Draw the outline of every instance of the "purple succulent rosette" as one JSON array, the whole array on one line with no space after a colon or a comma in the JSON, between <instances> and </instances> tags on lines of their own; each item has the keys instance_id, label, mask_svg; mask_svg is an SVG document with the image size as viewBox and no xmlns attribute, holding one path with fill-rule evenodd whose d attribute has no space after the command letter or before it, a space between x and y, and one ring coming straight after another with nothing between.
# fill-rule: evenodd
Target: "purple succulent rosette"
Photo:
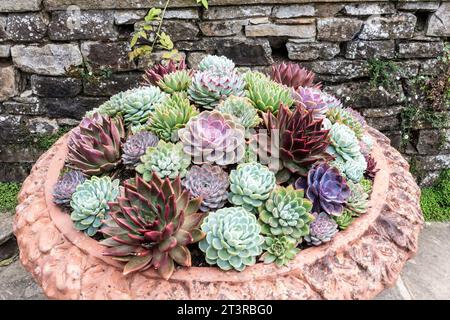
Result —
<instances>
[{"instance_id":1,"label":"purple succulent rosette","mask_svg":"<svg viewBox=\"0 0 450 320\"><path fill-rule=\"evenodd\" d=\"M342 176L337 168L333 167L326 163L322 162L313 166L308 172L307 179L301 177L296 181L294 185L296 189L305 189L307 198L311 200L313 204L313 211L318 212L324 211L330 215L339 216L343 213L345 203L351 192L344 177Z\"/></svg>"},{"instance_id":2,"label":"purple succulent rosette","mask_svg":"<svg viewBox=\"0 0 450 320\"><path fill-rule=\"evenodd\" d=\"M338 231L338 225L327 213L323 212L319 214L313 211L314 221L310 225L310 231L309 235L305 236L304 239L306 242L315 246L321 245L322 243L330 241Z\"/></svg>"},{"instance_id":3,"label":"purple succulent rosette","mask_svg":"<svg viewBox=\"0 0 450 320\"><path fill-rule=\"evenodd\" d=\"M57 204L63 206L68 206L71 200L73 194L76 190L77 186L82 183L86 180L86 178L81 171L73 170L65 173L58 181L54 187L53 192L53 201Z\"/></svg>"},{"instance_id":4,"label":"purple succulent rosette","mask_svg":"<svg viewBox=\"0 0 450 320\"><path fill-rule=\"evenodd\" d=\"M150 132L143 131L131 136L127 140L123 145L123 151L122 158L123 164L131 167L135 167L139 163L141 156L143 156L149 147L154 147L159 143L159 138Z\"/></svg>"}]
</instances>

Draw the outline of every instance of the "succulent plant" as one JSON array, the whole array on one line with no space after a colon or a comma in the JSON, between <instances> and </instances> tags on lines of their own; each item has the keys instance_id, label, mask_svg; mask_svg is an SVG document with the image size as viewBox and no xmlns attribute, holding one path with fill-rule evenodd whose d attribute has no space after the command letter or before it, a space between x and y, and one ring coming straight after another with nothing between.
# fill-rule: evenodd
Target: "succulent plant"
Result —
<instances>
[{"instance_id":1,"label":"succulent plant","mask_svg":"<svg viewBox=\"0 0 450 320\"><path fill-rule=\"evenodd\" d=\"M363 128L367 127L367 123L363 116L357 111L351 108L348 107L344 109L354 118L354 120L358 121Z\"/></svg>"},{"instance_id":2,"label":"succulent plant","mask_svg":"<svg viewBox=\"0 0 450 320\"><path fill-rule=\"evenodd\" d=\"M225 100L219 104L216 110L222 113L231 115L234 121L240 124L246 128L246 129L256 127L261 121L257 110L249 99L245 97L230 96Z\"/></svg>"},{"instance_id":3,"label":"succulent plant","mask_svg":"<svg viewBox=\"0 0 450 320\"><path fill-rule=\"evenodd\" d=\"M331 144L327 150L330 154L338 156L344 159L345 161L354 159L361 155L359 143L354 131L346 125L338 123L334 123L330 130L330 136Z\"/></svg>"},{"instance_id":4,"label":"succulent plant","mask_svg":"<svg viewBox=\"0 0 450 320\"><path fill-rule=\"evenodd\" d=\"M72 170L65 173L57 182L53 189L53 202L59 205L64 206L68 206L72 198L73 193L76 191L77 186L85 181L86 179L82 172L76 170Z\"/></svg>"},{"instance_id":5,"label":"succulent plant","mask_svg":"<svg viewBox=\"0 0 450 320\"><path fill-rule=\"evenodd\" d=\"M271 193L269 198L264 205L258 208L259 214L259 220L262 226L261 230L263 234L271 236L286 236L296 242L300 242L301 238L309 233L309 225L313 219L310 213L312 207L312 203L308 199L304 199L304 190L296 190L291 186L286 187L278 187Z\"/></svg>"},{"instance_id":6,"label":"succulent plant","mask_svg":"<svg viewBox=\"0 0 450 320\"><path fill-rule=\"evenodd\" d=\"M306 167L320 160L327 160L331 158L325 151L329 144L329 130L322 130L322 120L313 120L312 113L307 111L301 106L296 106L295 111L290 111L288 107L281 105L277 118L269 112L263 115L264 120L266 127L271 135L270 137L262 131L254 136L254 140L250 146L257 146L257 151L262 163L270 163L269 166L272 170L280 170L284 168L293 173L306 173ZM279 164L275 160L281 160ZM279 151L279 154L275 153Z\"/></svg>"},{"instance_id":7,"label":"succulent plant","mask_svg":"<svg viewBox=\"0 0 450 320\"><path fill-rule=\"evenodd\" d=\"M67 160L70 167L81 171L88 176L99 175L110 171L116 168L119 164L121 160L121 145L125 138L125 132L121 117L113 118L107 117L94 113L92 118L86 117L79 124L71 133L68 144L68 151Z\"/></svg>"},{"instance_id":8,"label":"succulent plant","mask_svg":"<svg viewBox=\"0 0 450 320\"><path fill-rule=\"evenodd\" d=\"M362 179L361 179L360 183L366 193L369 194L371 193L373 187L373 183L372 180L364 178Z\"/></svg>"},{"instance_id":9,"label":"succulent plant","mask_svg":"<svg viewBox=\"0 0 450 320\"><path fill-rule=\"evenodd\" d=\"M311 111L315 120L323 119L326 115L330 108L335 108L342 105L340 101L336 98L316 88L308 87L299 87L297 90L293 91L292 95L294 99L297 103L301 103L305 106L308 111Z\"/></svg>"},{"instance_id":10,"label":"succulent plant","mask_svg":"<svg viewBox=\"0 0 450 320\"><path fill-rule=\"evenodd\" d=\"M287 264L290 261L294 259L298 252L301 250L297 248L296 249L297 243L291 239L285 236L279 237L266 237L264 242L263 247L264 252L260 259L262 261L266 264L273 263L280 267Z\"/></svg>"},{"instance_id":11,"label":"succulent plant","mask_svg":"<svg viewBox=\"0 0 450 320\"><path fill-rule=\"evenodd\" d=\"M275 174L269 170L269 168L257 162L251 163L243 163L238 165L236 169L231 171L229 179L230 181L230 186L229 201L235 205L243 207L249 211L252 211L263 205L276 185Z\"/></svg>"},{"instance_id":12,"label":"succulent plant","mask_svg":"<svg viewBox=\"0 0 450 320\"><path fill-rule=\"evenodd\" d=\"M313 202L313 212L319 212L324 211L331 215L341 215L344 209L344 205L349 197L350 195L350 189L344 177L340 173L338 169L324 162L320 162L315 164L308 172L307 179L300 177L295 183L295 189L306 189L306 197Z\"/></svg>"},{"instance_id":13,"label":"succulent plant","mask_svg":"<svg viewBox=\"0 0 450 320\"><path fill-rule=\"evenodd\" d=\"M360 122L355 119L346 109L339 107L335 107L329 109L326 115L329 120L330 120L332 124L337 123L345 125L351 129L355 134L358 139L360 139L363 137L365 129Z\"/></svg>"},{"instance_id":14,"label":"succulent plant","mask_svg":"<svg viewBox=\"0 0 450 320\"><path fill-rule=\"evenodd\" d=\"M227 165L237 163L244 157L245 145L245 128L241 125L235 123L230 115L224 114L217 111L204 111L197 116L190 119L186 127L179 130L178 132L180 139L184 146L183 151L192 157L192 162L196 164L205 163L215 163L219 165Z\"/></svg>"},{"instance_id":15,"label":"succulent plant","mask_svg":"<svg viewBox=\"0 0 450 320\"><path fill-rule=\"evenodd\" d=\"M172 73L166 74L161 80L156 83L164 92L171 94L175 92L180 92L187 91L192 82L192 72L185 70L180 70Z\"/></svg>"},{"instance_id":16,"label":"succulent plant","mask_svg":"<svg viewBox=\"0 0 450 320\"><path fill-rule=\"evenodd\" d=\"M191 100L196 104L206 109L213 109L223 100L232 95L237 96L244 96L244 88L245 84L241 76L235 72L222 73L211 71L201 71L203 72L198 72L194 75L191 86L188 89L188 93Z\"/></svg>"},{"instance_id":17,"label":"succulent plant","mask_svg":"<svg viewBox=\"0 0 450 320\"><path fill-rule=\"evenodd\" d=\"M211 265L216 265L223 270L229 270L234 269L238 271L243 271L246 267L256 263L256 257L262 253L262 245L264 241L264 237L260 235L261 228L257 221L255 215L240 207L232 207L228 208L223 208L211 213L205 218L201 228L206 233L206 237L199 243L199 247L205 254L206 262Z\"/></svg>"},{"instance_id":18,"label":"succulent plant","mask_svg":"<svg viewBox=\"0 0 450 320\"><path fill-rule=\"evenodd\" d=\"M345 160L338 155L334 161L330 162L331 165L336 167L348 180L352 180L354 182L358 182L362 179L367 168L367 163L363 155L360 152L355 159L351 159Z\"/></svg>"},{"instance_id":19,"label":"succulent plant","mask_svg":"<svg viewBox=\"0 0 450 320\"><path fill-rule=\"evenodd\" d=\"M149 132L145 131L141 131L133 135L129 136L123 146L122 162L126 165L131 167L135 167L139 162L142 155L143 157L148 147L154 147L159 143L159 138L153 134Z\"/></svg>"},{"instance_id":20,"label":"succulent plant","mask_svg":"<svg viewBox=\"0 0 450 320\"><path fill-rule=\"evenodd\" d=\"M122 103L125 92L121 92L120 93L113 95L109 100L98 107L97 110L101 115L105 115L113 117L121 113L122 109Z\"/></svg>"},{"instance_id":21,"label":"succulent plant","mask_svg":"<svg viewBox=\"0 0 450 320\"><path fill-rule=\"evenodd\" d=\"M125 275L135 272L142 271L152 267L165 279L170 278L175 268L175 263L187 267L191 266L191 256L187 245L200 241L205 235L199 228L204 215L198 212L201 199L197 198L189 200L189 192L182 189L180 178L176 178L172 183L169 179L162 180L154 173L148 184L138 176L132 181L127 181L124 185L124 191L121 197L116 201L109 203L111 211L110 216L105 222L101 230L106 239L100 243L108 247L103 254L126 262L123 271Z\"/></svg>"},{"instance_id":22,"label":"succulent plant","mask_svg":"<svg viewBox=\"0 0 450 320\"><path fill-rule=\"evenodd\" d=\"M233 61L224 56L208 55L199 62L198 69L201 71L211 71L227 73L232 72L235 67L235 65Z\"/></svg>"},{"instance_id":23,"label":"succulent plant","mask_svg":"<svg viewBox=\"0 0 450 320\"><path fill-rule=\"evenodd\" d=\"M380 170L378 169L377 168L377 163L373 156L369 154L370 155L365 156L366 164L367 164L365 174L366 177L372 180L374 180L375 177L377 172Z\"/></svg>"},{"instance_id":24,"label":"succulent plant","mask_svg":"<svg viewBox=\"0 0 450 320\"><path fill-rule=\"evenodd\" d=\"M182 92L176 92L169 97L165 102L156 106L154 111L151 113L148 124L148 129L157 135L163 140L176 142L178 139L178 130L186 125L191 118L199 114L194 105L191 105L186 93Z\"/></svg>"},{"instance_id":25,"label":"succulent plant","mask_svg":"<svg viewBox=\"0 0 450 320\"><path fill-rule=\"evenodd\" d=\"M272 70L271 77L274 81L292 88L296 90L300 87L314 87L320 89L321 85L314 83L315 74L305 68L302 68L299 64L295 63L284 63L283 63L272 66Z\"/></svg>"},{"instance_id":26,"label":"succulent plant","mask_svg":"<svg viewBox=\"0 0 450 320\"><path fill-rule=\"evenodd\" d=\"M369 196L362 185L359 183L354 183L351 181L349 181L348 184L350 188L351 192L346 205L347 210L351 211L353 216L358 216L366 212L368 208Z\"/></svg>"},{"instance_id":27,"label":"succulent plant","mask_svg":"<svg viewBox=\"0 0 450 320\"><path fill-rule=\"evenodd\" d=\"M338 216L333 216L334 221L336 222L340 230L345 230L350 226L354 219L352 212L346 209L345 209L342 215Z\"/></svg>"},{"instance_id":28,"label":"succulent plant","mask_svg":"<svg viewBox=\"0 0 450 320\"><path fill-rule=\"evenodd\" d=\"M268 112L277 113L281 103L289 107L293 105L294 101L291 96L291 90L288 88L278 83L271 80L266 76L258 72L247 72L244 76L246 83L246 95L253 103L256 108L264 112Z\"/></svg>"},{"instance_id":29,"label":"succulent plant","mask_svg":"<svg viewBox=\"0 0 450 320\"><path fill-rule=\"evenodd\" d=\"M200 167L195 165L191 167L182 183L186 190L190 191L191 196L196 197L201 197L202 199L200 210L204 212L221 208L224 206L227 200L228 190L229 184L228 175L221 167L208 164L204 164Z\"/></svg>"},{"instance_id":30,"label":"succulent plant","mask_svg":"<svg viewBox=\"0 0 450 320\"><path fill-rule=\"evenodd\" d=\"M108 217L109 209L108 202L116 200L120 192L119 186L120 180L111 180L111 178L107 176L101 178L94 176L80 184L78 186L72 196L70 205L73 210L70 217L74 223L74 227L78 230L83 231L90 237L94 236L102 225L104 219Z\"/></svg>"},{"instance_id":31,"label":"succulent plant","mask_svg":"<svg viewBox=\"0 0 450 320\"><path fill-rule=\"evenodd\" d=\"M143 79L143 85L156 86L158 82L162 80L165 75L181 70L186 70L186 64L184 58L178 63L171 59L167 64L158 64L153 67L146 70Z\"/></svg>"},{"instance_id":32,"label":"succulent plant","mask_svg":"<svg viewBox=\"0 0 450 320\"><path fill-rule=\"evenodd\" d=\"M314 212L313 215L315 219L310 225L310 233L304 237L305 241L315 246L321 245L322 243L330 241L338 231L338 225L328 214L324 212L318 213Z\"/></svg>"},{"instance_id":33,"label":"succulent plant","mask_svg":"<svg viewBox=\"0 0 450 320\"><path fill-rule=\"evenodd\" d=\"M159 104L165 101L167 95L161 91L158 87L152 86L142 87L126 91L124 94L122 102L122 113L126 124L134 126L135 125L144 124L148 119L150 114L154 109L155 105Z\"/></svg>"},{"instance_id":34,"label":"succulent plant","mask_svg":"<svg viewBox=\"0 0 450 320\"><path fill-rule=\"evenodd\" d=\"M160 139L157 146L147 148L146 152L140 159L141 163L136 166L136 171L143 176L144 181L150 181L154 172L161 178L165 178L174 179L178 176L182 178L186 175L190 162L190 156L184 153L182 149L184 147L179 143L175 144L166 142Z\"/></svg>"},{"instance_id":35,"label":"succulent plant","mask_svg":"<svg viewBox=\"0 0 450 320\"><path fill-rule=\"evenodd\" d=\"M369 135L365 134L364 134L360 140L359 142L361 153L366 157L370 154L373 148L373 140Z\"/></svg>"}]
</instances>

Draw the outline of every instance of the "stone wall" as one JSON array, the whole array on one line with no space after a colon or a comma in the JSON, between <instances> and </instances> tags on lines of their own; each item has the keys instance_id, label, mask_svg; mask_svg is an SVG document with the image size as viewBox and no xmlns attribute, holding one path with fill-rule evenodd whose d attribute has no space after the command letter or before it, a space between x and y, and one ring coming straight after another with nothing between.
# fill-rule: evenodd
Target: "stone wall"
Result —
<instances>
[{"instance_id":1,"label":"stone wall","mask_svg":"<svg viewBox=\"0 0 450 320\"><path fill-rule=\"evenodd\" d=\"M194 67L206 53L230 56L238 65L266 69L274 62L289 59L297 61L316 72L328 91L335 93L348 105L358 109L367 117L370 124L387 134L398 147L400 139L400 113L404 108L409 95L404 81L421 74L431 75L437 72L436 64L450 35L450 1L362 1L330 0L326 1L282 0L210 0L210 9L206 11L196 5L194 0L172 0L163 27L171 36L177 48L186 54L189 65ZM109 96L138 84L145 62L128 62L128 42L135 23L142 19L149 7L164 5L164 1L139 0L0 0L0 180L21 180L26 176L32 164L43 151L41 140L50 138L62 128L75 125L86 111L105 101ZM407 155L414 158L426 172L425 182L430 181L440 169L450 167L450 130L423 126L406 150ZM371 58L393 59L405 71L393 76L396 84L389 88L369 86L369 62ZM113 71L93 82L89 77L76 77L67 71L85 62L95 68ZM438 130L444 130L444 144L438 151L435 142L439 134Z\"/></svg>"}]
</instances>

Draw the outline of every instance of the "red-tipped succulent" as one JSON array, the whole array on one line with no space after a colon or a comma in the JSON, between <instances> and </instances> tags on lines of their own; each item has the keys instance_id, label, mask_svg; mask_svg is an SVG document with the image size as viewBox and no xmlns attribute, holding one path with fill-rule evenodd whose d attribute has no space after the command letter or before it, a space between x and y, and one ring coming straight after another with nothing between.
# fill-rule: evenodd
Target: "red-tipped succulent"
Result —
<instances>
[{"instance_id":1,"label":"red-tipped succulent","mask_svg":"<svg viewBox=\"0 0 450 320\"><path fill-rule=\"evenodd\" d=\"M378 169L377 168L377 163L371 154L365 156L365 157L367 164L367 168L365 174L366 177L372 180L374 180L375 177L377 172L380 170Z\"/></svg>"},{"instance_id":2,"label":"red-tipped succulent","mask_svg":"<svg viewBox=\"0 0 450 320\"><path fill-rule=\"evenodd\" d=\"M178 63L172 60L171 60L166 64L158 64L149 69L145 70L145 74L143 76L143 80L142 85L152 85L157 86L159 81L163 79L165 75L181 70L186 70L186 63L183 57Z\"/></svg>"},{"instance_id":3,"label":"red-tipped succulent","mask_svg":"<svg viewBox=\"0 0 450 320\"><path fill-rule=\"evenodd\" d=\"M322 88L321 87L321 83L314 83L315 74L305 68L302 68L299 64L293 63L287 63L283 63L276 65L272 66L272 71L271 78L275 81L282 84L292 88L296 90L300 87L314 87L318 89Z\"/></svg>"},{"instance_id":4,"label":"red-tipped succulent","mask_svg":"<svg viewBox=\"0 0 450 320\"><path fill-rule=\"evenodd\" d=\"M125 139L125 131L121 117L113 118L94 113L92 117L86 117L81 121L79 126L72 131L68 144L68 154L67 159L70 167L81 171L88 176L99 175L110 171L116 168L121 162L121 145Z\"/></svg>"},{"instance_id":5,"label":"red-tipped succulent","mask_svg":"<svg viewBox=\"0 0 450 320\"><path fill-rule=\"evenodd\" d=\"M307 111L302 105L297 105L292 112L288 107L281 105L277 117L269 112L263 115L264 121L270 137L266 133L262 132L257 134L251 146L256 147L258 154L262 162L267 163L273 168L273 160L279 160L279 170L284 168L284 174L278 176L279 182L283 182L288 178L290 173L306 174L308 167L319 160L328 160L332 157L325 152L330 142L329 135L329 130L322 130L322 120L314 120L312 113Z\"/></svg>"},{"instance_id":6,"label":"red-tipped succulent","mask_svg":"<svg viewBox=\"0 0 450 320\"><path fill-rule=\"evenodd\" d=\"M103 254L107 256L112 256L118 260L127 262L123 271L124 275L154 267L164 279L169 279L174 271L175 263L187 267L191 266L191 257L190 252L186 246L199 241L205 236L200 227L204 214L198 212L202 199L198 198L190 199L190 193L182 188L179 176L172 183L169 179L161 180L154 172L151 181L148 183L138 176L132 181L127 181L124 185L123 195L114 202L109 203L111 212L101 231L107 238L100 243L109 247Z\"/></svg>"}]
</instances>

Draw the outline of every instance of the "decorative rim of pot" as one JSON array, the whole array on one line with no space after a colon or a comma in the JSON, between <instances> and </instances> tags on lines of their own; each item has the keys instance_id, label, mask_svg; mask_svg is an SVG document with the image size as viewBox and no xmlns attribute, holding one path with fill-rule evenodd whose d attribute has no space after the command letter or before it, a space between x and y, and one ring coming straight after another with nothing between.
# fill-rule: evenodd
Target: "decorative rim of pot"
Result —
<instances>
[{"instance_id":1,"label":"decorative rim of pot","mask_svg":"<svg viewBox=\"0 0 450 320\"><path fill-rule=\"evenodd\" d=\"M300 269L318 261L326 262L331 253L335 257L341 253L346 256L349 247L355 245L352 249L354 253L357 248L356 243L369 233L377 234L384 233L382 236L395 244L399 251L406 252L395 267L381 264L378 268L385 269L387 274L379 279L378 286L355 298L371 298L387 286L394 284L402 266L416 252L418 234L423 223L423 219L417 206L420 192L412 177L407 171L408 167L406 162L396 150L389 146L389 141L380 132L369 128L369 132L376 142L373 153L380 169L375 179L368 212L355 221L348 229L339 233L331 242L318 247L310 247L299 253L296 258L286 266L281 268L261 263L248 267L244 272L230 271L225 272L215 267L196 267L177 269L169 281L162 280L154 270L148 270L139 274L145 277L160 282L176 283L181 281L218 283L223 282L232 283L241 282L249 282L271 278L282 278L286 275L302 273ZM69 216L52 202L52 188L57 179L65 159L67 135L65 136L41 158L52 156L47 165L47 171L45 177L43 197L49 213L50 220L70 243L78 248L85 254L90 255L108 265L113 266L119 271L122 267L121 263L101 255L101 245L83 233L74 229ZM406 230L401 225L402 232L395 230L392 225L388 223L388 217L381 217L387 209L392 211L394 207L401 207L387 198L393 183L393 178L398 179L404 188L410 188L410 200L406 193L397 186L398 192L396 196L397 201L406 199L410 201L403 209L417 209L408 211L410 216L398 215L411 223ZM36 199L32 193L38 185L28 186L26 182L19 198L21 202L17 209L18 213L15 222L15 231L21 248L24 241L40 241L33 237L26 239L20 231L26 221L31 219L26 216L26 207ZM27 268L43 286L45 292L51 297L55 297L54 292L48 290L53 287L46 285L42 279L42 272L29 258L21 254L21 259ZM376 231L375 221L381 219L386 229ZM351 293L341 292L339 297L349 298ZM333 298L325 292L321 292L318 297ZM40 160L33 170L37 170L42 162ZM81 298L80 294L71 298Z\"/></svg>"}]
</instances>

